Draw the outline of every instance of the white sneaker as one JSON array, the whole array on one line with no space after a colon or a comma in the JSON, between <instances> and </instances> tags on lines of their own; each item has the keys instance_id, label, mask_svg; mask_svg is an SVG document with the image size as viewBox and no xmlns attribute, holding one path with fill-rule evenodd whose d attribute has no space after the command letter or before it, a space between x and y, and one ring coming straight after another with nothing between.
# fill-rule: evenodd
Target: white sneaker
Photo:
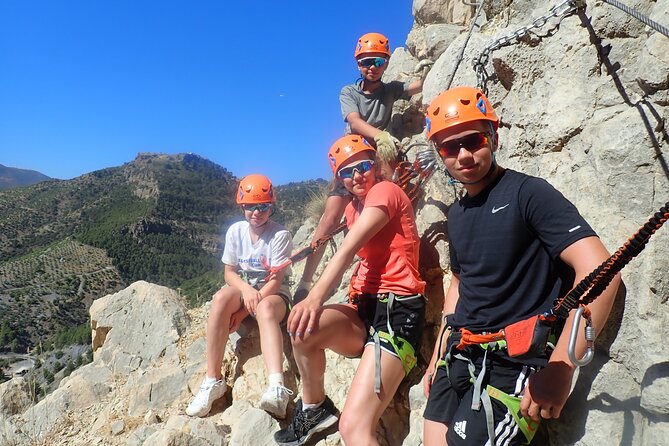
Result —
<instances>
[{"instance_id":1,"label":"white sneaker","mask_svg":"<svg viewBox=\"0 0 669 446\"><path fill-rule=\"evenodd\" d=\"M286 408L290 398L293 393L291 390L281 385L276 386L271 386L265 391L261 397L259 407L263 410L269 412L279 418L284 418L286 414Z\"/></svg>"},{"instance_id":2,"label":"white sneaker","mask_svg":"<svg viewBox=\"0 0 669 446\"><path fill-rule=\"evenodd\" d=\"M212 381L205 377L201 385L198 393L188 406L185 413L190 416L203 417L207 415L210 411L214 401L220 398L226 393L227 386L224 380Z\"/></svg>"}]
</instances>

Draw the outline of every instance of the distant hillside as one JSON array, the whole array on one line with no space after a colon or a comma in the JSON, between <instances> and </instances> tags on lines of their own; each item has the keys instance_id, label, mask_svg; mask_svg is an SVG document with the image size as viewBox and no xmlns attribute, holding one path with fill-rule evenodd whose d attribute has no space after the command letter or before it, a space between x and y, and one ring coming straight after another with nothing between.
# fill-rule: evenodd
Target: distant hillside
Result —
<instances>
[{"instance_id":1,"label":"distant hillside","mask_svg":"<svg viewBox=\"0 0 669 446\"><path fill-rule=\"evenodd\" d=\"M283 185L277 186L278 211L272 218L282 223L294 234L304 222L305 218L305 213L304 206L320 191L328 186L328 181L320 179L298 182L293 182Z\"/></svg>"},{"instance_id":2,"label":"distant hillside","mask_svg":"<svg viewBox=\"0 0 669 446\"><path fill-rule=\"evenodd\" d=\"M51 178L39 172L32 170L21 169L9 167L0 164L0 190L10 189L16 187L35 184L49 179Z\"/></svg>"},{"instance_id":3,"label":"distant hillside","mask_svg":"<svg viewBox=\"0 0 669 446\"><path fill-rule=\"evenodd\" d=\"M180 289L192 302L206 300L222 282L220 258L224 233L229 225L242 217L234 198L238 179L223 167L196 155L139 154L131 163L90 173L68 181L53 180L0 192L0 342L0 349L22 350L61 331L83 323L92 300L119 289L137 280L144 280ZM314 192L324 185L324 180L277 186L280 206L273 218L295 231L303 219L301 210Z\"/></svg>"}]
</instances>

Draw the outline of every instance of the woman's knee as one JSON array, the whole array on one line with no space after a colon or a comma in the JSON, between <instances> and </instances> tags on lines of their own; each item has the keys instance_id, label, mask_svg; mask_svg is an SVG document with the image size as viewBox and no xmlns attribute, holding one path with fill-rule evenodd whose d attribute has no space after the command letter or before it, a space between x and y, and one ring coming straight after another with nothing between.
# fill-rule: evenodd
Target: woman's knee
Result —
<instances>
[{"instance_id":1,"label":"woman's knee","mask_svg":"<svg viewBox=\"0 0 669 446\"><path fill-rule=\"evenodd\" d=\"M341 414L339 425L339 430L345 443L348 444L354 444L361 441L368 436L369 436L372 431L372 426L368 425L365 418L360 416L360 414L354 413L356 411L344 410Z\"/></svg>"},{"instance_id":2,"label":"woman's knee","mask_svg":"<svg viewBox=\"0 0 669 446\"><path fill-rule=\"evenodd\" d=\"M290 338L294 353L305 355L322 349L319 342L317 342L317 336L311 335L305 337L301 336L294 335Z\"/></svg>"}]
</instances>

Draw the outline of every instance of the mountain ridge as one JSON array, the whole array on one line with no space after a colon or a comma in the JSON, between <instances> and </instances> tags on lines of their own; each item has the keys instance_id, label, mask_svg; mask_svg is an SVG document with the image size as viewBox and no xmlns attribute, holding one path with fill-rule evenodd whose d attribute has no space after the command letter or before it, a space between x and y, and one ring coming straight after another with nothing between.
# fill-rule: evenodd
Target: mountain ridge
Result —
<instances>
[{"instance_id":1,"label":"mountain ridge","mask_svg":"<svg viewBox=\"0 0 669 446\"><path fill-rule=\"evenodd\" d=\"M11 167L0 164L0 190L4 190L24 186L35 184L44 181L53 179L38 171L34 170Z\"/></svg>"},{"instance_id":2,"label":"mountain ridge","mask_svg":"<svg viewBox=\"0 0 669 446\"><path fill-rule=\"evenodd\" d=\"M94 171L69 180L51 180L28 186L0 191L0 325L5 324L5 348L23 351L50 336L85 322L89 305L94 299L115 291L137 280L146 280L180 289L194 302L208 297L222 282L220 257L225 229L242 217L234 198L238 179L224 167L193 153L171 155L159 153L139 153L135 159L122 165ZM294 230L302 221L304 203L326 182L314 180L279 187L279 210L273 218ZM99 259L86 267L80 266L77 259L82 256ZM39 318L40 313L51 317Z\"/></svg>"}]
</instances>

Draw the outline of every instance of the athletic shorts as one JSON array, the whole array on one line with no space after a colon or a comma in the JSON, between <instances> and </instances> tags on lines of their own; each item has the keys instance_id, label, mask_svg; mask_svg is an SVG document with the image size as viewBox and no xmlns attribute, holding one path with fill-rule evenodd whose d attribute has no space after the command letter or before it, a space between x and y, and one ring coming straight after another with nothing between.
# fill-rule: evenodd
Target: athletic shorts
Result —
<instances>
[{"instance_id":1,"label":"athletic shorts","mask_svg":"<svg viewBox=\"0 0 669 446\"><path fill-rule=\"evenodd\" d=\"M276 294L283 300L286 306L286 313L284 317L280 323L281 326L285 326L287 322L288 316L291 310L293 305L292 296L288 290L280 289ZM261 281L257 281L252 285L254 289L259 290L264 286L266 282ZM240 294L241 303L243 307L243 300ZM246 278L245 281L249 282Z\"/></svg>"},{"instance_id":2,"label":"athletic shorts","mask_svg":"<svg viewBox=\"0 0 669 446\"><path fill-rule=\"evenodd\" d=\"M336 196L343 197L352 197L351 193L346 189L343 183L340 179L335 176L332 180L329 187L328 197Z\"/></svg>"},{"instance_id":3,"label":"athletic shorts","mask_svg":"<svg viewBox=\"0 0 669 446\"><path fill-rule=\"evenodd\" d=\"M448 425L447 440L448 446L469 445L485 445L489 438L485 411L482 404L478 411L471 408L474 388L467 361L462 359L452 359L448 375L444 364L438 367L429 395L424 415L425 419ZM485 389L489 385L513 397L519 397L529 378L539 367L525 365L510 359L506 350L488 352L486 360L487 371L481 389ZM511 445L522 445L528 443L510 410L500 401L494 397L490 399L492 404L495 435L495 444ZM478 376L481 370L485 351L480 346L471 346L459 353L470 358L475 366L474 376ZM535 431L539 423L534 423L531 427ZM454 343L450 339L448 349ZM459 351L453 349L453 354Z\"/></svg>"},{"instance_id":4,"label":"athletic shorts","mask_svg":"<svg viewBox=\"0 0 669 446\"><path fill-rule=\"evenodd\" d=\"M390 314L390 325L394 333L394 338L389 337L388 320L388 294L362 294L351 302L356 309L360 318L369 330L369 334L365 345L374 344L373 332L378 332L381 349L399 358L402 362L407 375L416 362L416 354L419 350L425 321L425 297L420 294L405 296L395 295Z\"/></svg>"}]
</instances>

